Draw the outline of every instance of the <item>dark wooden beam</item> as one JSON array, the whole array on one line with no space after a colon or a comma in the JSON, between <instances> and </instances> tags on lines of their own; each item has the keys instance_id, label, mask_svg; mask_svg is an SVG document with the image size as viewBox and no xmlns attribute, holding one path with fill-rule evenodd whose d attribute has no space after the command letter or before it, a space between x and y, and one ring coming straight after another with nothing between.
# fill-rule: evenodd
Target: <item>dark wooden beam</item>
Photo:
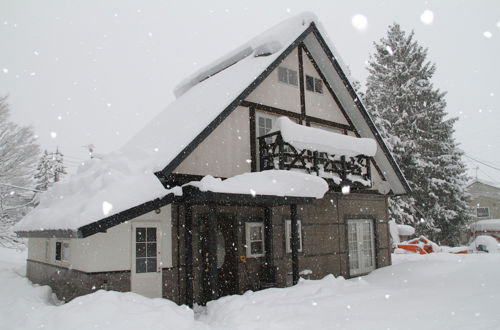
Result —
<instances>
[{"instance_id":1,"label":"dark wooden beam","mask_svg":"<svg viewBox=\"0 0 500 330\"><path fill-rule=\"evenodd\" d=\"M185 283L186 281L185 290L185 295L186 303L189 307L193 308L193 253L192 238L193 234L192 219L192 212L191 205L186 204L185 215L184 231L185 249Z\"/></svg>"},{"instance_id":2,"label":"dark wooden beam","mask_svg":"<svg viewBox=\"0 0 500 330\"><path fill-rule=\"evenodd\" d=\"M297 284L299 280L299 261L298 256L299 240L298 231L297 208L297 204L290 204L291 230L291 234L292 242L291 240L292 258L292 271L293 285Z\"/></svg>"},{"instance_id":3,"label":"dark wooden beam","mask_svg":"<svg viewBox=\"0 0 500 330\"><path fill-rule=\"evenodd\" d=\"M272 212L270 207L265 207L264 210L264 233L265 253L265 258L267 266L270 267L273 263L273 235L272 216Z\"/></svg>"},{"instance_id":4,"label":"dark wooden beam","mask_svg":"<svg viewBox=\"0 0 500 330\"><path fill-rule=\"evenodd\" d=\"M216 208L214 204L210 204L209 209L208 221L207 228L208 252L207 265L208 263L208 283L210 292L209 296L210 300L214 300L218 298L218 275L217 262L218 264L217 255L217 231L218 229Z\"/></svg>"},{"instance_id":5,"label":"dark wooden beam","mask_svg":"<svg viewBox=\"0 0 500 330\"><path fill-rule=\"evenodd\" d=\"M302 51L303 53L302 43L298 48L298 52L299 74L299 80L300 102L300 106L301 110L302 120L305 120L306 116L305 92L304 81L303 57Z\"/></svg>"},{"instance_id":6,"label":"dark wooden beam","mask_svg":"<svg viewBox=\"0 0 500 330\"><path fill-rule=\"evenodd\" d=\"M256 134L256 125L255 106L250 104L249 109L249 116L250 128L249 126L250 138L251 168L251 172L256 172L257 170L257 149L256 145L257 141Z\"/></svg>"}]
</instances>

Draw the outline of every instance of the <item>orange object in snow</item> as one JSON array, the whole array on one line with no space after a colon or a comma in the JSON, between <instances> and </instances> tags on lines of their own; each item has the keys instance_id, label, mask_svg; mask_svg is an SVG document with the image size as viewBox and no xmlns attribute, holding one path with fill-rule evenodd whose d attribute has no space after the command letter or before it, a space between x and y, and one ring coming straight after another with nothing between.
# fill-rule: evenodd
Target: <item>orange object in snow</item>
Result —
<instances>
[{"instance_id":1,"label":"orange object in snow","mask_svg":"<svg viewBox=\"0 0 500 330\"><path fill-rule=\"evenodd\" d=\"M434 252L433 247L430 240L423 236L420 236L420 237L397 245L396 247L407 251L415 253L424 254L432 253Z\"/></svg>"}]
</instances>

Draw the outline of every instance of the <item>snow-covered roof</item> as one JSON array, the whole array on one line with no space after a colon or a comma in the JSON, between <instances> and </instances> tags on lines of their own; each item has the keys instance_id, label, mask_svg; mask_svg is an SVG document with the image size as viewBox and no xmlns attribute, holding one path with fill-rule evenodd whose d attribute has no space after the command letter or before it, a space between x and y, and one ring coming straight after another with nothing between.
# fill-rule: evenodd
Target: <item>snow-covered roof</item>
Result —
<instances>
[{"instance_id":1,"label":"snow-covered roof","mask_svg":"<svg viewBox=\"0 0 500 330\"><path fill-rule=\"evenodd\" d=\"M111 154L101 159L93 159L86 162L78 168L77 173L64 181L56 183L53 187L41 195L40 204L15 225L14 231L69 230L76 230L83 226L124 211L130 208L172 193L180 195L181 191L179 187L169 190L165 189L153 172L136 167L133 161L117 154Z\"/></svg>"},{"instance_id":2,"label":"snow-covered roof","mask_svg":"<svg viewBox=\"0 0 500 330\"><path fill-rule=\"evenodd\" d=\"M149 168L154 171L160 171L177 156L214 120L251 85L253 81L265 71L285 50L295 40L303 33L316 18L313 14L305 13L291 18L268 30L228 55L195 73L189 77L176 88L176 93L179 97L147 125L120 150L124 153L135 155L149 163ZM255 51L270 45L275 41L273 53L267 56L255 56ZM278 49L277 44L283 45Z\"/></svg>"},{"instance_id":3,"label":"snow-covered roof","mask_svg":"<svg viewBox=\"0 0 500 330\"><path fill-rule=\"evenodd\" d=\"M297 124L286 117L279 117L276 121L271 131L280 131L284 141L292 145L299 150L307 149L336 155L355 156L359 155L374 156L377 150L377 144L375 140L368 138L359 138L341 134L320 129Z\"/></svg>"},{"instance_id":4,"label":"snow-covered roof","mask_svg":"<svg viewBox=\"0 0 500 330\"><path fill-rule=\"evenodd\" d=\"M38 231L44 229L74 229L87 225L155 199L160 198L172 193L180 193L179 190L166 190L153 173L166 169L173 170L190 152L188 147L195 146L241 102L270 71L270 66L292 49L299 38L313 24L325 35L315 15L308 13L303 13L289 19L266 31L221 59L200 70L186 79L178 85L175 92L177 99L159 114L127 143L115 153L107 155L100 160L95 159L82 166L77 173L63 182L56 183L53 188L42 196L40 205L16 225L15 231ZM368 155L373 154L369 142L364 142L353 149ZM335 63L344 66L329 41L325 38L335 58ZM326 61L318 61L320 67L328 63L331 59ZM346 88L344 84L337 88ZM395 183L402 187L404 183ZM346 151L353 151L351 146ZM348 73L343 66L344 74Z\"/></svg>"},{"instance_id":5,"label":"snow-covered roof","mask_svg":"<svg viewBox=\"0 0 500 330\"><path fill-rule=\"evenodd\" d=\"M481 231L500 231L500 219L490 219L486 220L483 220L477 221L471 224L470 227L470 231L474 232Z\"/></svg>"},{"instance_id":6,"label":"snow-covered roof","mask_svg":"<svg viewBox=\"0 0 500 330\"><path fill-rule=\"evenodd\" d=\"M319 177L303 173L283 170L269 170L267 171L246 173L223 180L210 176L206 176L200 181L194 181L187 184L196 187L201 191L207 191L225 193L257 195L285 196L290 197L305 197L322 198L328 190L328 185L326 181Z\"/></svg>"}]
</instances>

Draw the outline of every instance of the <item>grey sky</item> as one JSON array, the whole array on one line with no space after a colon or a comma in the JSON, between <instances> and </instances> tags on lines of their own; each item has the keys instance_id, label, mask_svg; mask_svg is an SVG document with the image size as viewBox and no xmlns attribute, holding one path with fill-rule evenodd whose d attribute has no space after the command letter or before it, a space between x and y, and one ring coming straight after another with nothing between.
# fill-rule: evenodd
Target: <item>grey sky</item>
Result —
<instances>
[{"instance_id":1,"label":"grey sky","mask_svg":"<svg viewBox=\"0 0 500 330\"><path fill-rule=\"evenodd\" d=\"M429 59L438 65L434 81L436 86L447 92L448 110L451 116L459 116L456 137L468 155L500 168L500 85L497 80L500 75L500 1L315 1L198 1L169 2L163 1L2 1L0 5L0 96L8 93L14 120L20 123L33 125L43 147L52 150L58 145L73 165L79 160L87 158L83 145L93 143L101 154L118 148L174 99L172 91L176 84L199 67L208 63L285 18L306 10L315 12L355 78L364 83L366 77L365 62L373 49L372 42L383 36L389 23L399 22L405 30L415 30L417 40L429 49ZM500 171L480 165L478 177L500 183ZM368 25L365 31L356 30L350 22L355 13L367 16ZM428 25L422 23L419 16L427 9L434 12L434 22ZM477 166L469 159L465 159L468 165Z\"/></svg>"}]
</instances>

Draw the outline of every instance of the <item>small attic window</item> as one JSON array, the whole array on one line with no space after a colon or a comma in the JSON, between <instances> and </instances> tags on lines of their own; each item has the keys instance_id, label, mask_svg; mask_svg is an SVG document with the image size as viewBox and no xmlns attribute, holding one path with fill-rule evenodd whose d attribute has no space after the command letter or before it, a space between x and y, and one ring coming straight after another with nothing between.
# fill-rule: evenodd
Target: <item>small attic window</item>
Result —
<instances>
[{"instance_id":1,"label":"small attic window","mask_svg":"<svg viewBox=\"0 0 500 330\"><path fill-rule=\"evenodd\" d=\"M323 83L321 79L318 79L308 75L306 75L306 88L309 92L310 91L322 94L323 92Z\"/></svg>"},{"instance_id":2,"label":"small attic window","mask_svg":"<svg viewBox=\"0 0 500 330\"><path fill-rule=\"evenodd\" d=\"M298 86L298 75L297 71L293 70L283 67L279 66L281 67L278 67L278 80L281 82L292 85L297 86Z\"/></svg>"}]
</instances>

